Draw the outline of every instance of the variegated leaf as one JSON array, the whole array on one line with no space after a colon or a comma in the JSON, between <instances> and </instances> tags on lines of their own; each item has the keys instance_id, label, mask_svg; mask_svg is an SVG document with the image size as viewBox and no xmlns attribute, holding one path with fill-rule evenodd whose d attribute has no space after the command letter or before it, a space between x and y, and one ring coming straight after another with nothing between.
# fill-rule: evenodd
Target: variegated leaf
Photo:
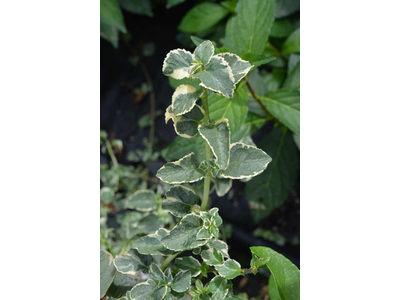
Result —
<instances>
[{"instance_id":1,"label":"variegated leaf","mask_svg":"<svg viewBox=\"0 0 400 300\"><path fill-rule=\"evenodd\" d=\"M214 54L214 46L212 42L208 40L206 40L196 47L195 51L194 52L194 57L196 61L201 61L204 66L208 64L210 62L211 58Z\"/></svg>"},{"instance_id":2,"label":"variegated leaf","mask_svg":"<svg viewBox=\"0 0 400 300\"><path fill-rule=\"evenodd\" d=\"M183 270L179 272L178 272L173 279L171 286L171 288L175 291L180 293L183 292L187 291L190 287L191 283L191 272L188 270Z\"/></svg>"},{"instance_id":3,"label":"variegated leaf","mask_svg":"<svg viewBox=\"0 0 400 300\"><path fill-rule=\"evenodd\" d=\"M201 80L200 86L213 91L221 94L228 98L232 98L234 93L235 85L235 80L231 69L226 61L221 57L213 56L208 65L202 70L193 75L193 77Z\"/></svg>"},{"instance_id":4,"label":"variegated leaf","mask_svg":"<svg viewBox=\"0 0 400 300\"><path fill-rule=\"evenodd\" d=\"M188 214L171 230L169 235L163 237L161 241L164 246L170 250L179 251L194 249L207 243L207 240L197 240L197 234L203 226L202 218L194 214Z\"/></svg>"},{"instance_id":5,"label":"variegated leaf","mask_svg":"<svg viewBox=\"0 0 400 300\"><path fill-rule=\"evenodd\" d=\"M216 276L208 283L209 290L212 294L212 299L215 300L224 300L227 295L229 291L227 279L224 278L220 276Z\"/></svg>"},{"instance_id":6,"label":"variegated leaf","mask_svg":"<svg viewBox=\"0 0 400 300\"><path fill-rule=\"evenodd\" d=\"M185 257L180 257L175 259L175 267L180 270L189 270L190 272L192 277L196 277L200 274L201 270L201 265L199 261L193 257L191 256L187 256Z\"/></svg>"},{"instance_id":7,"label":"variegated leaf","mask_svg":"<svg viewBox=\"0 0 400 300\"><path fill-rule=\"evenodd\" d=\"M127 296L128 300L154 300L163 299L165 296L167 292L167 286L163 285L159 287L158 287L156 282L154 280L150 279L145 282L135 285L131 291L127 293Z\"/></svg>"},{"instance_id":8,"label":"variegated leaf","mask_svg":"<svg viewBox=\"0 0 400 300\"><path fill-rule=\"evenodd\" d=\"M199 98L202 93L202 89L198 90L192 86L187 84L179 85L172 96L172 110L176 117L189 112L194 108L196 102Z\"/></svg>"},{"instance_id":9,"label":"variegated leaf","mask_svg":"<svg viewBox=\"0 0 400 300\"><path fill-rule=\"evenodd\" d=\"M165 76L170 76L176 79L182 79L189 76L189 69L191 65L193 60L193 56L190 52L183 49L176 49L169 52L166 57L164 61L162 70Z\"/></svg>"},{"instance_id":10,"label":"variegated leaf","mask_svg":"<svg viewBox=\"0 0 400 300\"><path fill-rule=\"evenodd\" d=\"M126 253L121 255L117 255L114 261L114 264L116 268L120 273L133 275L138 271L147 272L152 261L152 257L150 256L140 254L136 249L131 249Z\"/></svg>"},{"instance_id":11,"label":"variegated leaf","mask_svg":"<svg viewBox=\"0 0 400 300\"><path fill-rule=\"evenodd\" d=\"M183 217L192 211L193 205L198 204L199 198L194 191L185 187L181 186L173 186L166 193L167 198L163 201L162 206L163 209L168 211L172 214L177 217Z\"/></svg>"},{"instance_id":12,"label":"variegated leaf","mask_svg":"<svg viewBox=\"0 0 400 300\"><path fill-rule=\"evenodd\" d=\"M161 241L162 237L163 237L169 234L169 231L163 228L161 228L153 234L151 234L142 237L133 241L131 245L133 248L137 249L138 252L145 255L169 255L173 253L173 251L167 249L162 245Z\"/></svg>"},{"instance_id":13,"label":"variegated leaf","mask_svg":"<svg viewBox=\"0 0 400 300\"><path fill-rule=\"evenodd\" d=\"M158 265L154 263L153 262L150 266L150 277L158 281L158 285L165 285L168 283L168 279L167 276L166 276Z\"/></svg>"},{"instance_id":14,"label":"variegated leaf","mask_svg":"<svg viewBox=\"0 0 400 300\"><path fill-rule=\"evenodd\" d=\"M203 260L207 265L212 266L219 265L223 264L224 260L222 255L217 249L211 248L210 249L204 250L201 252L201 256Z\"/></svg>"},{"instance_id":15,"label":"variegated leaf","mask_svg":"<svg viewBox=\"0 0 400 300\"><path fill-rule=\"evenodd\" d=\"M241 179L250 178L255 176L263 172L271 161L272 159L271 157L259 148L241 143L235 143L231 144L230 155L230 161L229 165L226 169L222 171L220 175L222 178Z\"/></svg>"},{"instance_id":16,"label":"variegated leaf","mask_svg":"<svg viewBox=\"0 0 400 300\"><path fill-rule=\"evenodd\" d=\"M177 134L182 137L187 138L192 138L197 135L198 131L198 127L200 122L204 117L205 112L200 106L196 105L192 108L192 110L180 116L176 116L173 111L171 104L167 109L165 115L165 121L168 122L172 118L174 123L174 128Z\"/></svg>"},{"instance_id":17,"label":"variegated leaf","mask_svg":"<svg viewBox=\"0 0 400 300\"><path fill-rule=\"evenodd\" d=\"M238 276L242 275L241 265L236 261L232 259L229 259L226 261L221 265L216 265L215 268L218 271L219 275L227 279L233 279Z\"/></svg>"},{"instance_id":18,"label":"variegated leaf","mask_svg":"<svg viewBox=\"0 0 400 300\"><path fill-rule=\"evenodd\" d=\"M226 53L221 53L215 56L217 56L222 57L229 65L232 71L235 80L235 84L236 84L242 79L246 76L253 66L248 61L241 59L238 55L231 53L230 53L224 52Z\"/></svg>"},{"instance_id":19,"label":"variegated leaf","mask_svg":"<svg viewBox=\"0 0 400 300\"><path fill-rule=\"evenodd\" d=\"M218 167L223 170L226 169L229 163L230 141L230 133L229 124L227 119L221 119L213 125L201 125L197 128L200 134L207 142L216 158L215 162Z\"/></svg>"},{"instance_id":20,"label":"variegated leaf","mask_svg":"<svg viewBox=\"0 0 400 300\"><path fill-rule=\"evenodd\" d=\"M232 186L232 180L229 178L218 178L218 177L213 179L215 184L215 190L218 196L221 197L222 197L228 193Z\"/></svg>"},{"instance_id":21,"label":"variegated leaf","mask_svg":"<svg viewBox=\"0 0 400 300\"><path fill-rule=\"evenodd\" d=\"M114 279L116 272L116 270L113 263L113 257L110 253L103 250L101 250L100 253L100 298L104 296L109 288L111 284Z\"/></svg>"},{"instance_id":22,"label":"variegated leaf","mask_svg":"<svg viewBox=\"0 0 400 300\"><path fill-rule=\"evenodd\" d=\"M149 190L139 190L134 193L135 194L130 195L127 197L125 207L127 208L134 209L145 212L147 211L151 211L157 208L155 193L153 191Z\"/></svg>"},{"instance_id":23,"label":"variegated leaf","mask_svg":"<svg viewBox=\"0 0 400 300\"><path fill-rule=\"evenodd\" d=\"M205 174L199 167L199 163L195 157L194 153L192 152L176 162L172 162L166 163L163 167L159 169L156 175L161 181L171 184L178 184L186 182L188 183L195 182L204 178Z\"/></svg>"}]
</instances>

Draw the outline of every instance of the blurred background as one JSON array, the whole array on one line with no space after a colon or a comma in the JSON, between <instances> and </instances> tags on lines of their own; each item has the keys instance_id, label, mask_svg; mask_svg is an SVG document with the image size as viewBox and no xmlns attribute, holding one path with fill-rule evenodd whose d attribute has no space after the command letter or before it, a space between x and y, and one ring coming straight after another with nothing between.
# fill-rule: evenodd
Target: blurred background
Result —
<instances>
[{"instance_id":1,"label":"blurred background","mask_svg":"<svg viewBox=\"0 0 400 300\"><path fill-rule=\"evenodd\" d=\"M101 145L101 165L111 165L110 147L119 165L127 166L125 171L133 173L128 177L133 190L143 187L143 178L147 179L146 188L156 184L154 174L167 161L177 159L192 151L193 141L186 142L175 134L172 123L165 125L164 118L165 109L170 105L173 92L178 84L161 73L163 61L170 49L183 48L193 52L195 45L190 36L213 40L218 47L222 47L221 40L225 35L226 22L235 15L237 1L210 1L178 0L159 1L141 0L119 0L118 4L122 18L112 27L101 17L101 61L100 65L101 99L101 133L106 135L111 147ZM299 138L261 109L249 93L247 102L243 104L247 109L246 121L249 125L250 137L257 146L263 149L274 159L265 173L247 182L233 181L233 188L223 197L218 197L214 192L211 196L211 206L218 207L224 222L222 232L229 246L229 254L244 266L248 265L251 258L249 247L257 245L268 246L282 254L299 267L300 243ZM300 50L285 52L283 48L286 41L298 31L300 26L300 2L295 0L279 0L277 4L274 24L265 51L277 58L272 62L261 66L249 74L248 79L257 94L267 95L282 88L300 90ZM250 280L246 277L236 278L234 284L237 293L246 293L250 296L267 295L266 290L268 274L261 273ZM108 227L119 226L116 220L121 208L107 200L106 195L103 200ZM107 13L106 4L101 2L102 15Z\"/></svg>"}]
</instances>

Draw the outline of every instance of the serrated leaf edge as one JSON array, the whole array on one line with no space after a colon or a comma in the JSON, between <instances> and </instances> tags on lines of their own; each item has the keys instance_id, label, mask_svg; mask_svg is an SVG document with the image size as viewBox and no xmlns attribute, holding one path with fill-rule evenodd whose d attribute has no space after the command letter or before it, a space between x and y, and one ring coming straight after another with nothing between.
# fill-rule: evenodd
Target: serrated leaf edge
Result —
<instances>
[{"instance_id":1,"label":"serrated leaf edge","mask_svg":"<svg viewBox=\"0 0 400 300\"><path fill-rule=\"evenodd\" d=\"M164 75L169 76L175 79L180 80L184 78L188 78L189 72L188 73L186 76L179 78L181 77L176 77L172 76L173 73L169 74L171 75L166 75L164 72L168 64L167 63L167 59L170 57L171 53L175 53L179 54L179 50L180 50L187 53L191 55L192 59L193 62L194 58L193 54L189 51L188 51L184 49L178 48L173 50L172 50L168 53L163 62L163 64L162 71Z\"/></svg>"}]
</instances>

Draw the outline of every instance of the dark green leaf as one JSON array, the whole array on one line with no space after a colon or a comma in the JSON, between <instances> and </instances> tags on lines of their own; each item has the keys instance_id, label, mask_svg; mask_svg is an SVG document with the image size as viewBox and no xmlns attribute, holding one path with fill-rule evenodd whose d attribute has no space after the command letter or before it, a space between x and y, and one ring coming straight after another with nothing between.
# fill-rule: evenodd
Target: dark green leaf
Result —
<instances>
[{"instance_id":1,"label":"dark green leaf","mask_svg":"<svg viewBox=\"0 0 400 300\"><path fill-rule=\"evenodd\" d=\"M118 36L118 28L114 26L112 26L103 21L101 21L100 24L100 32L101 36L112 44L114 48L118 48L119 37Z\"/></svg>"},{"instance_id":2,"label":"dark green leaf","mask_svg":"<svg viewBox=\"0 0 400 300\"><path fill-rule=\"evenodd\" d=\"M300 28L298 28L290 34L290 35L286 40L282 47L282 53L285 54L296 53L300 53Z\"/></svg>"},{"instance_id":3,"label":"dark green leaf","mask_svg":"<svg viewBox=\"0 0 400 300\"><path fill-rule=\"evenodd\" d=\"M276 18L283 18L290 15L299 10L300 10L300 0L279 0L278 2L277 0L276 11L276 15L275 13Z\"/></svg>"},{"instance_id":4,"label":"dark green leaf","mask_svg":"<svg viewBox=\"0 0 400 300\"><path fill-rule=\"evenodd\" d=\"M173 7L186 1L187 0L167 0L166 8L169 9Z\"/></svg>"},{"instance_id":5,"label":"dark green leaf","mask_svg":"<svg viewBox=\"0 0 400 300\"><path fill-rule=\"evenodd\" d=\"M120 8L116 0L100 0L100 10L101 10L100 14L101 18L100 17L101 22L103 22L111 26L118 28L121 32L126 33L126 30L122 13Z\"/></svg>"},{"instance_id":6,"label":"dark green leaf","mask_svg":"<svg viewBox=\"0 0 400 300\"><path fill-rule=\"evenodd\" d=\"M109 253L101 249L100 254L100 298L102 298L106 293L111 284L114 279L116 272L116 270L113 263L113 256Z\"/></svg>"},{"instance_id":7,"label":"dark green leaf","mask_svg":"<svg viewBox=\"0 0 400 300\"><path fill-rule=\"evenodd\" d=\"M151 6L151 0L118 0L118 1L122 8L129 12L136 14L143 15L151 17L153 17L153 14Z\"/></svg>"}]
</instances>

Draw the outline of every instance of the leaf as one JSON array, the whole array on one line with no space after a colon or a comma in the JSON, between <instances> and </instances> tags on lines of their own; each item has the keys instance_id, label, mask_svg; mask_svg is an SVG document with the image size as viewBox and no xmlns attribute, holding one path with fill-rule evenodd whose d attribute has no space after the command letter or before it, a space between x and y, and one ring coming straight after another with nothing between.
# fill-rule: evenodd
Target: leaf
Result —
<instances>
[{"instance_id":1,"label":"leaf","mask_svg":"<svg viewBox=\"0 0 400 300\"><path fill-rule=\"evenodd\" d=\"M290 35L286 40L282 46L282 53L285 54L296 53L300 53L300 28L298 28L290 34Z\"/></svg>"},{"instance_id":2,"label":"leaf","mask_svg":"<svg viewBox=\"0 0 400 300\"><path fill-rule=\"evenodd\" d=\"M139 234L145 234L152 233L159 229L163 225L162 221L158 217L158 216L152 213L144 215L136 212L132 212L124 217L121 223L122 225L121 227L122 235L124 235L126 239L131 239L135 236ZM138 220L136 219L132 221L130 216L134 213L138 213L136 214L143 217Z\"/></svg>"},{"instance_id":3,"label":"leaf","mask_svg":"<svg viewBox=\"0 0 400 300\"><path fill-rule=\"evenodd\" d=\"M102 187L100 191L100 199L106 204L107 204L111 203L114 198L114 190L108 187Z\"/></svg>"},{"instance_id":4,"label":"leaf","mask_svg":"<svg viewBox=\"0 0 400 300\"><path fill-rule=\"evenodd\" d=\"M101 37L102 37L108 41L112 44L114 48L118 48L119 37L118 34L118 28L114 26L112 26L103 21L101 21L100 24L100 33Z\"/></svg>"},{"instance_id":5,"label":"leaf","mask_svg":"<svg viewBox=\"0 0 400 300\"><path fill-rule=\"evenodd\" d=\"M300 132L300 92L296 91L279 90L279 91L273 93L269 93L266 97L260 97L262 102L270 113L291 130L298 135Z\"/></svg>"},{"instance_id":6,"label":"leaf","mask_svg":"<svg viewBox=\"0 0 400 300\"><path fill-rule=\"evenodd\" d=\"M151 6L151 0L118 0L118 1L122 8L131 13L153 17L153 14Z\"/></svg>"},{"instance_id":7,"label":"leaf","mask_svg":"<svg viewBox=\"0 0 400 300\"><path fill-rule=\"evenodd\" d=\"M116 272L116 270L113 263L113 257L110 253L103 250L100 250L100 298L101 298L105 295L111 284L114 279Z\"/></svg>"},{"instance_id":8,"label":"leaf","mask_svg":"<svg viewBox=\"0 0 400 300\"><path fill-rule=\"evenodd\" d=\"M267 135L260 143L260 147L269 153L273 159L271 164L263 174L252 179L250 182L246 183L245 194L249 204L251 214L255 222L259 222L272 211L284 203L289 195L296 181L298 174L299 160L298 155L298 151L288 130L284 130L277 128Z\"/></svg>"},{"instance_id":9,"label":"leaf","mask_svg":"<svg viewBox=\"0 0 400 300\"><path fill-rule=\"evenodd\" d=\"M222 119L211 125L201 125L197 128L200 134L207 142L216 158L215 162L220 169L226 169L228 165L229 161L229 150L230 140L230 133L229 124L227 119Z\"/></svg>"},{"instance_id":10,"label":"leaf","mask_svg":"<svg viewBox=\"0 0 400 300\"><path fill-rule=\"evenodd\" d=\"M300 134L297 134L293 133L293 139L297 146L300 151Z\"/></svg>"},{"instance_id":11,"label":"leaf","mask_svg":"<svg viewBox=\"0 0 400 300\"><path fill-rule=\"evenodd\" d=\"M208 40L207 40L198 45L194 51L194 57L196 61L201 61L204 66L208 64L210 62L211 58L214 54L214 46L212 42Z\"/></svg>"},{"instance_id":12,"label":"leaf","mask_svg":"<svg viewBox=\"0 0 400 300\"><path fill-rule=\"evenodd\" d=\"M245 120L248 110L246 103L248 100L248 96L247 91L245 85L241 84L238 87L234 96L231 100L227 98L217 94L213 94L209 96L209 104L210 116L215 120L219 120L225 118L229 120L229 126L232 134L238 131Z\"/></svg>"},{"instance_id":13,"label":"leaf","mask_svg":"<svg viewBox=\"0 0 400 300\"><path fill-rule=\"evenodd\" d=\"M233 96L235 86L233 74L231 69L228 64L224 59L220 57L215 56L211 58L211 59L209 64L202 70L196 73L191 77L199 79L201 80L200 86L221 94L228 98L232 98Z\"/></svg>"},{"instance_id":14,"label":"leaf","mask_svg":"<svg viewBox=\"0 0 400 300\"><path fill-rule=\"evenodd\" d=\"M224 178L239 179L251 178L263 172L271 161L271 157L259 148L241 143L235 143L231 144L230 157L229 167L221 172L220 177Z\"/></svg>"},{"instance_id":15,"label":"leaf","mask_svg":"<svg viewBox=\"0 0 400 300\"><path fill-rule=\"evenodd\" d=\"M121 255L117 255L114 261L114 264L119 273L134 275L137 271L141 271L147 273L147 272L152 261L152 257L150 256L140 254L136 249L131 249L126 253Z\"/></svg>"},{"instance_id":16,"label":"leaf","mask_svg":"<svg viewBox=\"0 0 400 300\"><path fill-rule=\"evenodd\" d=\"M163 237L169 234L169 233L166 229L162 228L159 229L159 230L152 234L147 235L133 241L131 245L134 248L141 254L148 255L168 255L172 253L172 251L167 249L162 245L161 241L162 237Z\"/></svg>"},{"instance_id":17,"label":"leaf","mask_svg":"<svg viewBox=\"0 0 400 300\"><path fill-rule=\"evenodd\" d=\"M182 115L191 111L195 105L196 102L199 98L202 93L202 90L197 90L193 86L184 84L177 87L172 97L172 110L175 115L178 116Z\"/></svg>"},{"instance_id":18,"label":"leaf","mask_svg":"<svg viewBox=\"0 0 400 300\"><path fill-rule=\"evenodd\" d=\"M291 90L296 90L300 89L300 61L299 61L291 72L289 72L289 74L286 79L283 85L283 88Z\"/></svg>"},{"instance_id":19,"label":"leaf","mask_svg":"<svg viewBox=\"0 0 400 300\"><path fill-rule=\"evenodd\" d=\"M285 69L275 68L272 70L272 74L270 73L266 76L265 81L268 92L274 92L278 90L284 80L286 75L286 71Z\"/></svg>"},{"instance_id":20,"label":"leaf","mask_svg":"<svg viewBox=\"0 0 400 300\"><path fill-rule=\"evenodd\" d=\"M151 277L159 282L158 285L166 285L168 282L167 277L160 268L157 264L153 263L150 266L150 273Z\"/></svg>"},{"instance_id":21,"label":"leaf","mask_svg":"<svg viewBox=\"0 0 400 300\"><path fill-rule=\"evenodd\" d=\"M121 32L126 33L126 28L124 22L123 16L120 8L116 0L100 0L100 18L101 22L103 22L111 26L118 28Z\"/></svg>"},{"instance_id":22,"label":"leaf","mask_svg":"<svg viewBox=\"0 0 400 300\"><path fill-rule=\"evenodd\" d=\"M126 202L125 206L126 208L135 209L144 212L151 211L157 208L156 199L155 193L153 191L149 190L139 190L134 193L135 194L130 195L126 198Z\"/></svg>"},{"instance_id":23,"label":"leaf","mask_svg":"<svg viewBox=\"0 0 400 300\"><path fill-rule=\"evenodd\" d=\"M270 36L272 37L279 38L285 38L290 35L290 34L293 30L293 28L290 21L287 19L284 19L280 20L275 20L275 21L272 27ZM280 4L276 5L279 6L279 5Z\"/></svg>"},{"instance_id":24,"label":"leaf","mask_svg":"<svg viewBox=\"0 0 400 300\"><path fill-rule=\"evenodd\" d=\"M235 85L248 74L248 73L253 66L247 61L242 59L237 55L232 53L230 53L224 52L226 53L221 53L215 56L221 57L228 63L232 71L233 76Z\"/></svg>"},{"instance_id":25,"label":"leaf","mask_svg":"<svg viewBox=\"0 0 400 300\"><path fill-rule=\"evenodd\" d=\"M180 257L175 259L175 267L180 270L189 270L190 272L192 277L196 277L200 274L201 270L201 265L199 261L193 257L191 256L187 256L185 257Z\"/></svg>"},{"instance_id":26,"label":"leaf","mask_svg":"<svg viewBox=\"0 0 400 300\"><path fill-rule=\"evenodd\" d=\"M227 178L214 178L215 188L216 194L217 192L218 197L222 197L228 193L232 186L232 180Z\"/></svg>"},{"instance_id":27,"label":"leaf","mask_svg":"<svg viewBox=\"0 0 400 300\"><path fill-rule=\"evenodd\" d=\"M165 119L166 123L171 119L173 119L174 127L176 133L180 136L186 138L192 138L197 135L198 131L198 127L199 123L204 117L205 111L199 106L195 104L192 110L180 116L175 115L172 109L172 104L167 109L165 115Z\"/></svg>"},{"instance_id":28,"label":"leaf","mask_svg":"<svg viewBox=\"0 0 400 300\"><path fill-rule=\"evenodd\" d=\"M208 284L210 292L212 293L212 299L215 300L220 300L225 299L229 291L229 290L227 286L227 280L224 278L220 276L215 276Z\"/></svg>"},{"instance_id":29,"label":"leaf","mask_svg":"<svg viewBox=\"0 0 400 300\"><path fill-rule=\"evenodd\" d=\"M225 37L222 41L223 45L227 47L232 52L241 56L242 55L249 52L258 53L262 53L267 41L274 21L275 9L275 0L254 0L250 1L246 0L239 0L236 9L237 15L233 17L227 22L226 29L226 33Z\"/></svg>"},{"instance_id":30,"label":"leaf","mask_svg":"<svg viewBox=\"0 0 400 300\"><path fill-rule=\"evenodd\" d=\"M281 300L280 296L279 295L275 281L274 276L271 275L268 281L268 295L271 300Z\"/></svg>"},{"instance_id":31,"label":"leaf","mask_svg":"<svg viewBox=\"0 0 400 300\"><path fill-rule=\"evenodd\" d=\"M123 274L119 272L116 272L116 274L115 278L107 292L107 296L111 296L119 299L123 296L129 291L138 283L142 281L140 272L133 275Z\"/></svg>"},{"instance_id":32,"label":"leaf","mask_svg":"<svg viewBox=\"0 0 400 300\"><path fill-rule=\"evenodd\" d=\"M168 9L172 8L173 7L186 1L187 0L167 0L166 7Z\"/></svg>"},{"instance_id":33,"label":"leaf","mask_svg":"<svg viewBox=\"0 0 400 300\"><path fill-rule=\"evenodd\" d=\"M282 255L269 248L265 247L258 246L256 247L250 247L253 257L269 259L267 265L271 272L276 284L281 300L300 300L300 272L298 268L286 258Z\"/></svg>"},{"instance_id":34,"label":"leaf","mask_svg":"<svg viewBox=\"0 0 400 300\"><path fill-rule=\"evenodd\" d=\"M258 53L248 52L244 54L243 53L242 58L245 60L250 62L256 68L262 65L264 65L276 60L276 57L272 55L264 53Z\"/></svg>"},{"instance_id":35,"label":"leaf","mask_svg":"<svg viewBox=\"0 0 400 300\"><path fill-rule=\"evenodd\" d=\"M166 163L163 167L159 169L156 175L161 181L171 184L178 184L187 182L188 183L195 182L204 178L205 174L202 170L199 169L199 164L195 157L194 153L190 153L179 160L175 162Z\"/></svg>"},{"instance_id":36,"label":"leaf","mask_svg":"<svg viewBox=\"0 0 400 300\"><path fill-rule=\"evenodd\" d=\"M203 161L205 158L205 140L199 135L191 139L184 138L177 136L167 147L162 154L165 160L168 161L172 160L176 160L192 152L195 153L196 159L197 157L199 161Z\"/></svg>"},{"instance_id":37,"label":"leaf","mask_svg":"<svg viewBox=\"0 0 400 300\"><path fill-rule=\"evenodd\" d=\"M172 186L166 193L167 198L163 201L162 206L163 210L167 210L172 214L177 217L183 217L187 214L190 213L194 205L198 203L199 199L198 195L194 191L183 186Z\"/></svg>"},{"instance_id":38,"label":"leaf","mask_svg":"<svg viewBox=\"0 0 400 300\"><path fill-rule=\"evenodd\" d=\"M221 265L216 265L215 268L218 272L221 277L228 279L233 279L237 277L238 276L242 275L241 265L236 261L232 259L228 259Z\"/></svg>"},{"instance_id":39,"label":"leaf","mask_svg":"<svg viewBox=\"0 0 400 300\"><path fill-rule=\"evenodd\" d=\"M300 10L300 0L281 0L277 2L276 9L276 15L275 13L276 18L283 18L288 16Z\"/></svg>"},{"instance_id":40,"label":"leaf","mask_svg":"<svg viewBox=\"0 0 400 300\"><path fill-rule=\"evenodd\" d=\"M190 52L183 49L176 49L169 52L164 60L162 70L164 75L169 76L175 79L181 79L185 78L189 76L189 70L192 64L193 56Z\"/></svg>"},{"instance_id":41,"label":"leaf","mask_svg":"<svg viewBox=\"0 0 400 300\"><path fill-rule=\"evenodd\" d=\"M175 291L178 292L183 292L187 291L190 287L191 283L191 272L188 270L181 270L183 271L178 272L174 278L172 282L171 288Z\"/></svg>"},{"instance_id":42,"label":"leaf","mask_svg":"<svg viewBox=\"0 0 400 300\"><path fill-rule=\"evenodd\" d=\"M169 76L168 78L170 86L174 89L175 89L180 85L185 84L189 84L198 89L200 88L199 83L200 85L200 80L196 79L188 78L184 78L179 80L171 77Z\"/></svg>"},{"instance_id":43,"label":"leaf","mask_svg":"<svg viewBox=\"0 0 400 300\"><path fill-rule=\"evenodd\" d=\"M167 292L167 286L163 285L163 286L158 287L155 281L151 279L150 279L145 282L141 283L140 283L133 287L131 291L127 293L127 296L128 300L154 300L163 299L165 296Z\"/></svg>"},{"instance_id":44,"label":"leaf","mask_svg":"<svg viewBox=\"0 0 400 300\"><path fill-rule=\"evenodd\" d=\"M204 250L201 252L201 256L203 260L206 264L210 266L214 266L223 264L224 260L222 254L218 252L218 250L212 248L210 249Z\"/></svg>"},{"instance_id":45,"label":"leaf","mask_svg":"<svg viewBox=\"0 0 400 300\"><path fill-rule=\"evenodd\" d=\"M227 15L229 11L223 7L215 3L205 2L197 5L187 12L181 21L178 28L181 31L191 33L196 33L204 31L211 28L215 25Z\"/></svg>"},{"instance_id":46,"label":"leaf","mask_svg":"<svg viewBox=\"0 0 400 300\"><path fill-rule=\"evenodd\" d=\"M169 235L163 237L161 241L164 246L170 250L179 251L194 249L207 243L207 240L197 240L197 234L203 226L203 222L201 218L194 214L188 214L171 230Z\"/></svg>"}]
</instances>

